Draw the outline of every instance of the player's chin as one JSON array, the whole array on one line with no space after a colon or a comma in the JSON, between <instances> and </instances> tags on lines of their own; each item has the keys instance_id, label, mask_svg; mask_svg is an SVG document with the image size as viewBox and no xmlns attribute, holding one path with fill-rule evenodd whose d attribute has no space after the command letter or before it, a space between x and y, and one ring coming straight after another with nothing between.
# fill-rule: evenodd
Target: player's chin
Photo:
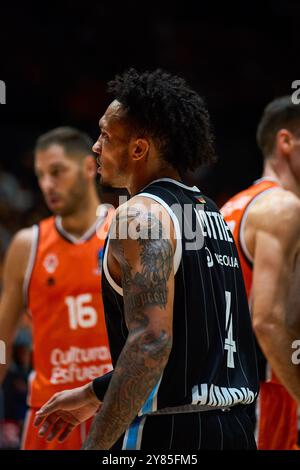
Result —
<instances>
[{"instance_id":1,"label":"player's chin","mask_svg":"<svg viewBox=\"0 0 300 470\"><path fill-rule=\"evenodd\" d=\"M52 211L54 215L60 216L64 217L63 216L69 215L72 211L67 205L61 205L63 204L59 205L50 210Z\"/></svg>"},{"instance_id":2,"label":"player's chin","mask_svg":"<svg viewBox=\"0 0 300 470\"><path fill-rule=\"evenodd\" d=\"M104 187L113 187L113 179L108 176L105 172L101 172L100 174L99 183Z\"/></svg>"},{"instance_id":3,"label":"player's chin","mask_svg":"<svg viewBox=\"0 0 300 470\"><path fill-rule=\"evenodd\" d=\"M53 203L47 203L48 207L51 212L56 215L62 215L64 212L64 207L61 203L57 203L51 204Z\"/></svg>"}]
</instances>

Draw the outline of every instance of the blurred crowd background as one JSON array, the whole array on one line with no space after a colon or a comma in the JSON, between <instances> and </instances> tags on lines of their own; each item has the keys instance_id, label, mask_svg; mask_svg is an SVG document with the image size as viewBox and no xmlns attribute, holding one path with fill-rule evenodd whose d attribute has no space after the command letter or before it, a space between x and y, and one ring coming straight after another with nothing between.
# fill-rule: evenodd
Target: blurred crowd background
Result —
<instances>
[{"instance_id":1,"label":"blurred crowd background","mask_svg":"<svg viewBox=\"0 0 300 470\"><path fill-rule=\"evenodd\" d=\"M205 98L215 131L218 162L213 166L185 176L187 184L196 184L220 205L234 193L248 185L261 174L262 162L255 138L257 124L265 105L275 97L292 93L292 81L300 79L299 54L300 50L299 27L300 2L296 0L249 1L222 5L213 2L145 3L128 1L120 3L91 0L83 3L65 2L11 2L1 5L0 50L0 80L6 81L6 104L0 107L0 286L5 252L13 234L20 228L30 226L49 214L39 192L33 168L33 149L36 138L42 133L60 125L71 125L86 131L96 140L98 132L98 121L109 101L106 91L106 82L116 74L131 66L139 70L152 69L159 67L182 76ZM29 319L25 316L15 341L10 369L0 394L0 418L2 429L0 447L18 448L20 431L26 410L27 377L31 367L31 336Z\"/></svg>"}]
</instances>

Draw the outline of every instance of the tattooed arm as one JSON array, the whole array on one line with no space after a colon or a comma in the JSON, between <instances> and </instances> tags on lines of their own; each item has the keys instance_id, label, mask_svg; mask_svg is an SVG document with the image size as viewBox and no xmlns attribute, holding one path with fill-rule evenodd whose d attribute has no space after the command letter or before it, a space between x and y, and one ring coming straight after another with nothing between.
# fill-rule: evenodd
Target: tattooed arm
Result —
<instances>
[{"instance_id":1,"label":"tattooed arm","mask_svg":"<svg viewBox=\"0 0 300 470\"><path fill-rule=\"evenodd\" d=\"M111 240L109 250L119 265L124 299L124 314L129 334L125 345L120 355L100 412L96 416L85 444L84 449L109 449L128 428L136 416L160 378L168 360L172 345L172 333L174 282L173 260L174 244L173 234L167 233L152 204L151 209L138 210L125 221L121 215L117 214L117 235L124 227L124 223L129 227L135 226L140 235L138 239L132 238Z\"/></svg>"}]
</instances>

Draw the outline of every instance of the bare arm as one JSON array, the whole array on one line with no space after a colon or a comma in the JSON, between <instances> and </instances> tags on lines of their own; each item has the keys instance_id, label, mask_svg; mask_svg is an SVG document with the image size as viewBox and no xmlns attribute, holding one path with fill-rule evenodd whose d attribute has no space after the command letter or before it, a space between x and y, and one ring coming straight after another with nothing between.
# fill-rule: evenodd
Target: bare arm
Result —
<instances>
[{"instance_id":1,"label":"bare arm","mask_svg":"<svg viewBox=\"0 0 300 470\"><path fill-rule=\"evenodd\" d=\"M24 307L23 298L23 289L24 275L29 257L32 239L32 229L25 229L16 234L7 252L4 266L3 285L2 293L0 301L0 340L4 341L6 348L6 364L0 364L0 385L5 377L8 359L13 339Z\"/></svg>"},{"instance_id":2,"label":"bare arm","mask_svg":"<svg viewBox=\"0 0 300 470\"><path fill-rule=\"evenodd\" d=\"M287 326L291 321L291 315L294 319L300 317L300 295L298 302L294 302L293 311L291 311L291 284L297 273L295 262L299 251L300 231L300 204L292 199L273 201L274 209L269 208L265 223L262 213L257 221L255 240L253 280L252 292L253 298L252 310L254 331L264 354L276 375L293 397L300 403L300 367L292 363L292 343L297 337L297 331ZM300 277L296 280L299 291Z\"/></svg>"},{"instance_id":3,"label":"bare arm","mask_svg":"<svg viewBox=\"0 0 300 470\"><path fill-rule=\"evenodd\" d=\"M136 416L160 378L170 354L172 343L172 329L174 286L173 255L174 248L171 240L164 237L162 223L153 212L146 212L138 214L137 219L142 233L148 234L152 226L158 228L159 238L155 240L147 239L141 239L114 240L112 244L112 251L120 266L124 299L125 318L129 333L126 343L119 358L101 409L95 419L84 447L86 449L109 449L129 426Z\"/></svg>"},{"instance_id":4,"label":"bare arm","mask_svg":"<svg viewBox=\"0 0 300 470\"><path fill-rule=\"evenodd\" d=\"M297 255L295 260L293 273L290 280L290 285L288 301L287 306L286 325L291 334L297 337L300 341L300 250Z\"/></svg>"}]
</instances>

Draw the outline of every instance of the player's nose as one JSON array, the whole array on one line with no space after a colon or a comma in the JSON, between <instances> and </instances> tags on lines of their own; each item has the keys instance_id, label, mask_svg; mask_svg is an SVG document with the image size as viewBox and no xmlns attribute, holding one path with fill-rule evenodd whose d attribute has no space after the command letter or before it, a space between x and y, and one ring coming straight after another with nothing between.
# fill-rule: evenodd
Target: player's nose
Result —
<instances>
[{"instance_id":1,"label":"player's nose","mask_svg":"<svg viewBox=\"0 0 300 470\"><path fill-rule=\"evenodd\" d=\"M97 153L95 154L100 154L101 152L101 145L99 141L96 141L92 148L93 152Z\"/></svg>"}]
</instances>

